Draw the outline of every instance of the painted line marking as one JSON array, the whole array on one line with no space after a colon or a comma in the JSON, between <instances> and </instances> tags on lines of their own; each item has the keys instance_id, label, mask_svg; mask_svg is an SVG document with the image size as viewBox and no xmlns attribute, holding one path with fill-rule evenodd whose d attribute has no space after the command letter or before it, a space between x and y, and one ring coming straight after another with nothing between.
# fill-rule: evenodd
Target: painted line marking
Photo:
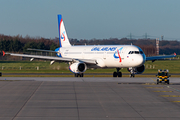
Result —
<instances>
[{"instance_id":1,"label":"painted line marking","mask_svg":"<svg viewBox=\"0 0 180 120\"><path fill-rule=\"evenodd\" d=\"M173 102L180 102L180 101L170 101Z\"/></svg>"},{"instance_id":2,"label":"painted line marking","mask_svg":"<svg viewBox=\"0 0 180 120\"><path fill-rule=\"evenodd\" d=\"M145 84L141 84L144 85L156 85L156 83L143 83Z\"/></svg>"},{"instance_id":3,"label":"painted line marking","mask_svg":"<svg viewBox=\"0 0 180 120\"><path fill-rule=\"evenodd\" d=\"M180 95L159 95L162 97L180 97Z\"/></svg>"},{"instance_id":4,"label":"painted line marking","mask_svg":"<svg viewBox=\"0 0 180 120\"><path fill-rule=\"evenodd\" d=\"M174 92L172 91L152 91L155 92Z\"/></svg>"},{"instance_id":5,"label":"painted line marking","mask_svg":"<svg viewBox=\"0 0 180 120\"><path fill-rule=\"evenodd\" d=\"M174 90L176 90L174 91L180 92L180 90L174 88L169 86L166 87Z\"/></svg>"},{"instance_id":6,"label":"painted line marking","mask_svg":"<svg viewBox=\"0 0 180 120\"><path fill-rule=\"evenodd\" d=\"M155 79L151 78L154 82L157 82Z\"/></svg>"},{"instance_id":7,"label":"painted line marking","mask_svg":"<svg viewBox=\"0 0 180 120\"><path fill-rule=\"evenodd\" d=\"M165 87L145 87L148 88L154 88L163 89Z\"/></svg>"}]
</instances>

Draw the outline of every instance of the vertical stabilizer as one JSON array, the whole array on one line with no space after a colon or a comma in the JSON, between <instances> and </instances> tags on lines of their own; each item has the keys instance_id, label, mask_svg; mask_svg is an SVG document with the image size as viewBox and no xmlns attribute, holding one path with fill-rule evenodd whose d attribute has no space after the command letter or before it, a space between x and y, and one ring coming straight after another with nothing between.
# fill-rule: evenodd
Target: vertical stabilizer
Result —
<instances>
[{"instance_id":1,"label":"vertical stabilizer","mask_svg":"<svg viewBox=\"0 0 180 120\"><path fill-rule=\"evenodd\" d=\"M59 37L59 41L60 47L70 47L71 45L67 36L67 35L64 24L62 19L62 15L58 15L58 23Z\"/></svg>"}]
</instances>

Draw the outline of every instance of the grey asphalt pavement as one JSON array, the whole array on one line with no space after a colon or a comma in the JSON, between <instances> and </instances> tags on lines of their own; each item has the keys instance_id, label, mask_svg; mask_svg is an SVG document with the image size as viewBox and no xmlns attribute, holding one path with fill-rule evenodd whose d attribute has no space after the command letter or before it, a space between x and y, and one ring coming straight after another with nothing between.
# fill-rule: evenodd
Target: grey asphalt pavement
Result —
<instances>
[{"instance_id":1,"label":"grey asphalt pavement","mask_svg":"<svg viewBox=\"0 0 180 120\"><path fill-rule=\"evenodd\" d=\"M180 118L180 78L172 78L170 81L170 85L165 84L155 85L155 78L97 78L93 77L89 78L79 78L47 77L5 77L0 77L0 119L5 120L25 120L23 119L32 120L30 119L37 120L82 120L140 120L165 120L163 119L170 120L168 119L179 120Z\"/></svg>"}]
</instances>

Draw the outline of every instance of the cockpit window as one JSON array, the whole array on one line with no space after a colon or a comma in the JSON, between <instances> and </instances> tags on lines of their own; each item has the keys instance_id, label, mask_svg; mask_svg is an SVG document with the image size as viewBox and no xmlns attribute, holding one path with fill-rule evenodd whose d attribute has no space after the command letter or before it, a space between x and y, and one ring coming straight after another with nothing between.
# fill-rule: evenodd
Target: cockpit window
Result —
<instances>
[{"instance_id":1,"label":"cockpit window","mask_svg":"<svg viewBox=\"0 0 180 120\"><path fill-rule=\"evenodd\" d=\"M129 51L128 55L129 54L143 54L143 52L141 51Z\"/></svg>"}]
</instances>

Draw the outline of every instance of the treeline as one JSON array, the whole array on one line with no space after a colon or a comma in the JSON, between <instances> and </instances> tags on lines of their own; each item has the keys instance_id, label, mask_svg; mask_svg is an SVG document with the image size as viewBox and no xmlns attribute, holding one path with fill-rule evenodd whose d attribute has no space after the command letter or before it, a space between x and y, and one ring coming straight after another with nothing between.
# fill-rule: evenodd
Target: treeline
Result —
<instances>
[{"instance_id":1,"label":"treeline","mask_svg":"<svg viewBox=\"0 0 180 120\"><path fill-rule=\"evenodd\" d=\"M3 51L1 50L8 52L23 52L27 51L27 48L43 49L50 50L56 50L54 49L58 47L57 41L56 40L52 40L43 38L36 37L38 38L32 38L28 36L27 36L23 38L24 37L17 35L19 36L12 36L14 37L10 36L0 35L0 50Z\"/></svg>"},{"instance_id":2,"label":"treeline","mask_svg":"<svg viewBox=\"0 0 180 120\"><path fill-rule=\"evenodd\" d=\"M29 48L41 49L50 50L55 50L58 46L59 48L59 42L58 38L52 39L53 40L40 37L38 37L34 38L29 36L23 37L19 35L15 36L9 36L0 34L0 50L3 51L1 50L8 52L26 52L28 47ZM125 38L119 39L115 38L112 38L108 39L99 39L85 40L70 39L70 43L73 45L129 45L131 44L139 46L145 53L148 56L156 55L156 40L154 39L129 39ZM178 41L173 41L161 40L159 44L160 46L160 54L171 54L175 52L178 54L180 54L180 42Z\"/></svg>"}]
</instances>

